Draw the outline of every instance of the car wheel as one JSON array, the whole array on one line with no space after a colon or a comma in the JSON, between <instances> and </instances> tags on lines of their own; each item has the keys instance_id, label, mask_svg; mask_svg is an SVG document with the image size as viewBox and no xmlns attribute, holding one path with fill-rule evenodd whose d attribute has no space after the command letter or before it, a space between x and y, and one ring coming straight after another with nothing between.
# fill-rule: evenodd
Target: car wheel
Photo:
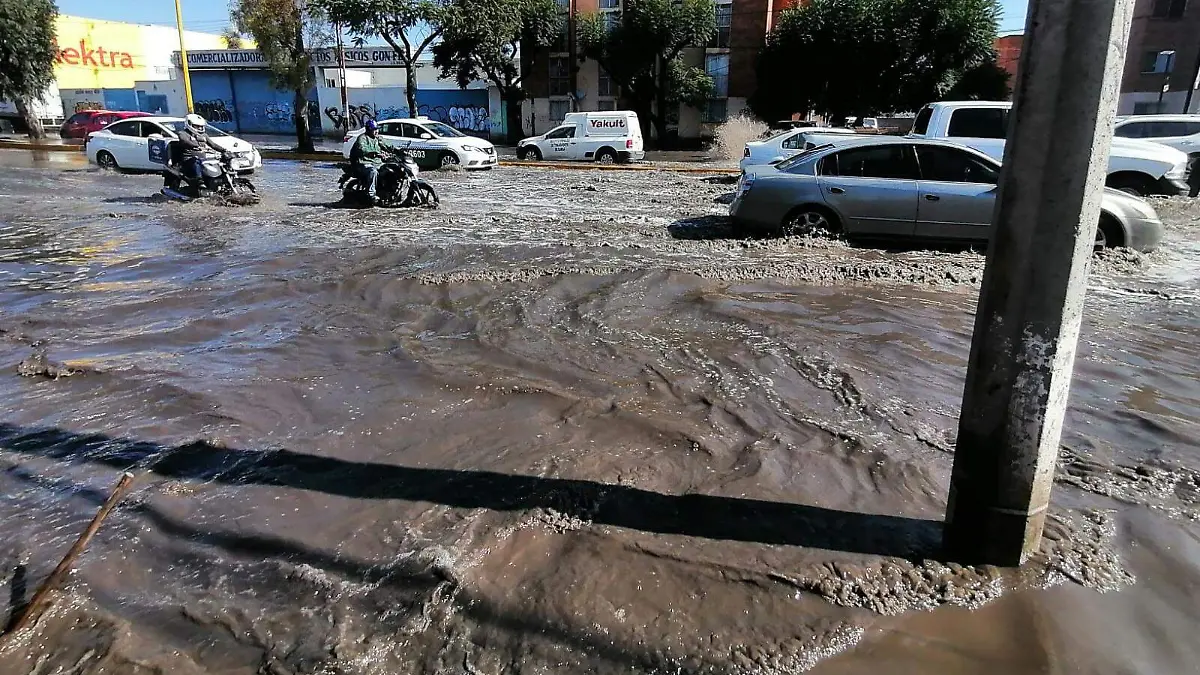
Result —
<instances>
[{"instance_id":1,"label":"car wheel","mask_svg":"<svg viewBox=\"0 0 1200 675\"><path fill-rule=\"evenodd\" d=\"M604 148L597 153L596 158L597 163L602 164L614 164L617 160L617 155L612 149Z\"/></svg>"},{"instance_id":2,"label":"car wheel","mask_svg":"<svg viewBox=\"0 0 1200 675\"><path fill-rule=\"evenodd\" d=\"M1096 232L1094 247L1097 250L1122 246L1124 243L1123 233L1119 225L1112 216L1106 214L1102 214Z\"/></svg>"},{"instance_id":3,"label":"car wheel","mask_svg":"<svg viewBox=\"0 0 1200 675\"><path fill-rule=\"evenodd\" d=\"M102 150L97 153L96 158L96 162L101 168L111 170L117 170L120 168L114 156L110 152Z\"/></svg>"},{"instance_id":4,"label":"car wheel","mask_svg":"<svg viewBox=\"0 0 1200 675\"><path fill-rule=\"evenodd\" d=\"M532 154L533 154L529 148L525 147L520 147L517 151L517 155L518 159L522 161L526 161L530 159Z\"/></svg>"},{"instance_id":5,"label":"car wheel","mask_svg":"<svg viewBox=\"0 0 1200 675\"><path fill-rule=\"evenodd\" d=\"M1108 186L1131 195L1140 197L1152 194L1154 193L1154 181L1149 177L1142 174L1126 173L1112 177L1107 183Z\"/></svg>"},{"instance_id":6,"label":"car wheel","mask_svg":"<svg viewBox=\"0 0 1200 675\"><path fill-rule=\"evenodd\" d=\"M451 152L445 152L440 159L440 166L444 168L452 166L457 166L459 162L458 156Z\"/></svg>"},{"instance_id":7,"label":"car wheel","mask_svg":"<svg viewBox=\"0 0 1200 675\"><path fill-rule=\"evenodd\" d=\"M837 235L841 234L842 229L840 223L835 215L824 208L810 205L797 208L786 216L782 224L782 233L786 236L799 236L816 234Z\"/></svg>"}]
</instances>

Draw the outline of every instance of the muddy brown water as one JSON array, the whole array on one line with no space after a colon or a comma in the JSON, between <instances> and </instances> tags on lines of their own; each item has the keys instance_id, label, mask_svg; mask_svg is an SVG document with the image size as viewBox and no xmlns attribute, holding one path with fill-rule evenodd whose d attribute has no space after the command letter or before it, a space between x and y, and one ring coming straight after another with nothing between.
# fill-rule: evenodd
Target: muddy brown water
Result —
<instances>
[{"instance_id":1,"label":"muddy brown water","mask_svg":"<svg viewBox=\"0 0 1200 675\"><path fill-rule=\"evenodd\" d=\"M395 673L1183 673L1200 671L1200 456L1200 319L1200 205L1183 200L1157 204L1170 226L1164 250L1148 256L1113 254L1095 263L1044 550L1023 571L963 567L940 559L937 550L982 256L967 252L886 251L826 241L740 239L720 216L728 186L694 176L513 170L432 175L445 206L434 213L330 209L336 172L328 166L272 163L256 179L266 199L252 208L165 204L152 198L155 178L98 173L67 161L0 155L0 614L0 622L31 595L126 468L140 474L139 488L101 531L42 621L0 650L2 673L390 674Z\"/></svg>"}]
</instances>

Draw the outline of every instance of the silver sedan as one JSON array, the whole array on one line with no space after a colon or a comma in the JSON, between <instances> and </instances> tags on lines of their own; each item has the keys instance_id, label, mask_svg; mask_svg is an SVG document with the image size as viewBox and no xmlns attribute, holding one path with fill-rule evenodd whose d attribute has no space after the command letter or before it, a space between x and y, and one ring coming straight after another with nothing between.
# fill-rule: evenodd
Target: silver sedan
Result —
<instances>
[{"instance_id":1,"label":"silver sedan","mask_svg":"<svg viewBox=\"0 0 1200 675\"><path fill-rule=\"evenodd\" d=\"M809 150L769 167L754 167L743 174L729 212L736 226L746 229L801 233L823 230L852 237L918 239L946 242L984 242L988 241L1000 167L992 158L966 147L942 141L903 138L859 137ZM1122 246L1142 251L1154 250L1163 236L1163 226L1152 206L1139 198L1105 188L1096 245L1100 247Z\"/></svg>"}]
</instances>

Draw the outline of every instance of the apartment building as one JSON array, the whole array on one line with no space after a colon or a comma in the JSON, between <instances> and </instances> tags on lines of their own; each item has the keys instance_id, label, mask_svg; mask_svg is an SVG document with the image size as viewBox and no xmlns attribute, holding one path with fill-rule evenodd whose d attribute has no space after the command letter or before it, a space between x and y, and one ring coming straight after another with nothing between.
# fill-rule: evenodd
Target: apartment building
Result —
<instances>
[{"instance_id":1,"label":"apartment building","mask_svg":"<svg viewBox=\"0 0 1200 675\"><path fill-rule=\"evenodd\" d=\"M717 31L710 43L686 49L682 57L688 64L703 68L714 80L713 97L700 109L679 105L668 111L668 132L684 140L711 136L715 126L745 109L747 99L756 88L755 60L779 12L795 4L798 0L715 0ZM557 44L539 56L526 75L526 84L534 97L523 105L523 127L540 134L556 126L568 112L624 109L620 90L595 61L578 59L579 49L575 38L577 18L597 12L614 25L620 20L624 0L560 0L565 27Z\"/></svg>"},{"instance_id":2,"label":"apartment building","mask_svg":"<svg viewBox=\"0 0 1200 675\"><path fill-rule=\"evenodd\" d=\"M1200 80L1200 0L1138 0L1135 8L1123 78L1119 107L1119 114L1183 113L1189 90L1192 94L1188 112L1200 112L1200 91L1195 91Z\"/></svg>"}]
</instances>

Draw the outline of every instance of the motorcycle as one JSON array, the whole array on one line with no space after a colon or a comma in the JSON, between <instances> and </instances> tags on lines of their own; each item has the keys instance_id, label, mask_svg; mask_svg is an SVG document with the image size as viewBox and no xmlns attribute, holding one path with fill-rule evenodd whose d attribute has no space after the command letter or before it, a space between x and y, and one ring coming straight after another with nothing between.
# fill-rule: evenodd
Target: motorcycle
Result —
<instances>
[{"instance_id":1,"label":"motorcycle","mask_svg":"<svg viewBox=\"0 0 1200 675\"><path fill-rule=\"evenodd\" d=\"M435 209L440 203L435 190L427 181L419 178L419 168L410 155L401 150L386 158L379 168L376 184L376 197L382 207L407 207L422 206ZM343 172L339 182L345 204L359 206L372 206L373 204L368 192L368 185L362 180L352 164L343 163L339 165Z\"/></svg>"},{"instance_id":2,"label":"motorcycle","mask_svg":"<svg viewBox=\"0 0 1200 675\"><path fill-rule=\"evenodd\" d=\"M161 193L170 198L185 202L217 196L238 204L253 204L259 201L256 189L249 180L240 176L232 166L233 156L228 153L216 151L206 152L199 160L201 176L197 179L187 177L183 171L183 161L179 154L178 143L169 139L151 138L149 144L150 160L163 165L164 182Z\"/></svg>"}]
</instances>

